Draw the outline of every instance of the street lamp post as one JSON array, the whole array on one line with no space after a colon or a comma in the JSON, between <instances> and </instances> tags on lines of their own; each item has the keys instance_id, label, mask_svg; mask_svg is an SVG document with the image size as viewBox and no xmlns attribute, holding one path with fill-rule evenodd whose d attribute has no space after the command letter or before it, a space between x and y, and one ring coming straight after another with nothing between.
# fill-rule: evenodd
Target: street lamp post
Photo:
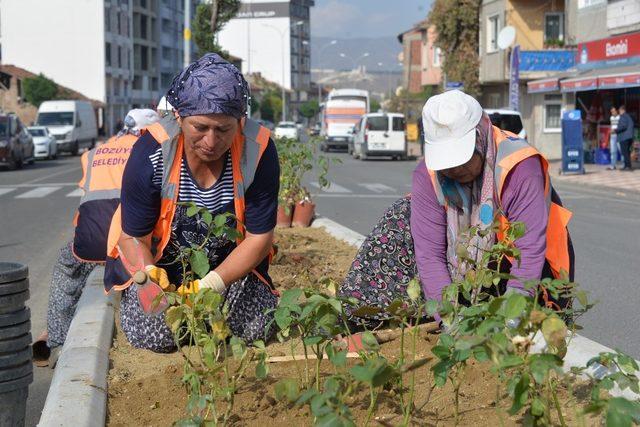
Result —
<instances>
[{"instance_id":1,"label":"street lamp post","mask_svg":"<svg viewBox=\"0 0 640 427\"><path fill-rule=\"evenodd\" d=\"M331 40L331 41L323 46L319 49L318 57L320 57L323 51L327 48L336 44L337 44L337 40ZM318 81L317 86L318 84L318 103L321 103L322 99L322 84Z\"/></svg>"},{"instance_id":2,"label":"street lamp post","mask_svg":"<svg viewBox=\"0 0 640 427\"><path fill-rule=\"evenodd\" d=\"M290 25L283 31L276 27L268 24L263 24L264 27L270 28L276 31L280 35L281 39L282 63L282 82L281 86L282 108L281 115L282 113L281 121L286 121L286 104L285 81L285 75L286 77L285 68L285 35L289 34L289 30L293 27L303 25L304 21L300 20Z\"/></svg>"}]
</instances>

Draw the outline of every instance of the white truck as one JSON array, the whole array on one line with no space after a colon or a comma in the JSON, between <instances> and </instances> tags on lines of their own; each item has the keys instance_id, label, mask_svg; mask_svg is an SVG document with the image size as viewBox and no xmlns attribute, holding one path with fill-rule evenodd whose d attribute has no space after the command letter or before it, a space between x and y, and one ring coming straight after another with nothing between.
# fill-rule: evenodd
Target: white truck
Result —
<instances>
[{"instance_id":1,"label":"white truck","mask_svg":"<svg viewBox=\"0 0 640 427\"><path fill-rule=\"evenodd\" d=\"M355 89L335 89L330 92L326 101L323 106L321 114L321 132L322 142L320 146L321 151L327 151L333 148L348 149L349 141L353 136L352 130L359 121L363 115L369 113L369 95L368 91Z\"/></svg>"},{"instance_id":2,"label":"white truck","mask_svg":"<svg viewBox=\"0 0 640 427\"><path fill-rule=\"evenodd\" d=\"M86 101L70 100L57 100L53 101L45 101L39 107L35 125L40 126L44 126L48 128L49 132L56 140L58 152L64 151L69 152L73 155L77 155L80 148L85 148L90 149L94 147L98 136L95 112L90 102Z\"/></svg>"}]
</instances>

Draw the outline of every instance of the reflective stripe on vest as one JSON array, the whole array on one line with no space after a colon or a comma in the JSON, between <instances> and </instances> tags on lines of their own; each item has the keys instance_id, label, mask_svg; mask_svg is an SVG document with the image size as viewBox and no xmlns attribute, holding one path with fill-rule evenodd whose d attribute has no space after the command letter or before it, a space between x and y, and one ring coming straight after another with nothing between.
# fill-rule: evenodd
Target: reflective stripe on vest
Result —
<instances>
[{"instance_id":1,"label":"reflective stripe on vest","mask_svg":"<svg viewBox=\"0 0 640 427\"><path fill-rule=\"evenodd\" d=\"M160 214L152 232L152 251L156 262L162 257L162 253L169 241L172 222L179 193L180 175L183 152L183 137L175 116L167 115L160 121L146 128L145 131L150 132L156 141L161 144L163 161L163 173L161 189L161 199ZM242 127L238 131L230 148L234 186L234 205L238 231L241 235L237 243L243 240L245 233L244 227L245 209L244 197L246 190L253 182L259 161L267 147L270 136L270 131L251 119L243 119ZM121 233L121 222L120 215L116 214L112 223L109 239L109 255L114 261L119 255L117 242ZM131 280L121 284L108 283L105 279L105 284L108 292L111 287L117 290L122 290L130 285ZM105 277L109 276L109 272L105 270ZM111 267L108 261L107 270ZM265 282L264 278L260 279Z\"/></svg>"},{"instance_id":2,"label":"reflective stripe on vest","mask_svg":"<svg viewBox=\"0 0 640 427\"><path fill-rule=\"evenodd\" d=\"M548 219L546 237L546 251L545 256L556 278L560 277L563 271L568 273L570 269L567 226L571 217L571 212L560 205L552 202L551 197L551 185L548 170L548 162L545 157L529 144L512 133L504 131L494 126L493 131L493 139L497 149L494 175L499 211L502 211L501 204L501 199L504 182L511 171L518 163L532 156L539 156L545 181L544 195L548 212ZM447 205L444 195L435 171L428 170L432 184L434 188L438 202L447 210ZM509 220L498 213L497 217L500 223L500 227L496 237L502 241Z\"/></svg>"}]
</instances>

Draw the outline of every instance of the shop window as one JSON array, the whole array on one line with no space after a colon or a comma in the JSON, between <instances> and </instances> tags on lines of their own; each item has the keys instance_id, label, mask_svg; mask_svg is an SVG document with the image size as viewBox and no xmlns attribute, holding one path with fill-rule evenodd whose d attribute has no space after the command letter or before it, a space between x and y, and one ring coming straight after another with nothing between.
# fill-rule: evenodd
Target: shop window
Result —
<instances>
[{"instance_id":1,"label":"shop window","mask_svg":"<svg viewBox=\"0 0 640 427\"><path fill-rule=\"evenodd\" d=\"M489 53L498 51L498 46L497 42L500 29L500 24L499 15L494 15L487 18L487 51Z\"/></svg>"},{"instance_id":2,"label":"shop window","mask_svg":"<svg viewBox=\"0 0 640 427\"><path fill-rule=\"evenodd\" d=\"M546 97L544 104L544 132L561 132L561 118L562 104L560 100L556 99L556 97Z\"/></svg>"},{"instance_id":3,"label":"shop window","mask_svg":"<svg viewBox=\"0 0 640 427\"><path fill-rule=\"evenodd\" d=\"M545 29L544 37L546 42L556 42L564 40L564 13L558 12L553 13L545 13L545 23L544 27Z\"/></svg>"}]
</instances>

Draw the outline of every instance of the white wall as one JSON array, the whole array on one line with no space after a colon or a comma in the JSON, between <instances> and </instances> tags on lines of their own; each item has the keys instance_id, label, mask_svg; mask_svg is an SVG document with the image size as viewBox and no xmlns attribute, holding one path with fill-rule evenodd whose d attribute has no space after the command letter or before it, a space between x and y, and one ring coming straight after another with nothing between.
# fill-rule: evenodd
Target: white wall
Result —
<instances>
[{"instance_id":1,"label":"white wall","mask_svg":"<svg viewBox=\"0 0 640 427\"><path fill-rule=\"evenodd\" d=\"M284 47L284 65L285 73L284 86L291 90L291 77L290 34L289 30L290 20L287 16L276 18L244 19L234 19L228 22L220 33L218 41L222 48L228 50L230 54L242 59L242 69L243 73L252 72L259 72L267 79L282 85L282 51ZM250 31L250 48L251 52L250 63L250 70L247 62L249 46L247 32ZM284 33L284 44L281 36Z\"/></svg>"},{"instance_id":2,"label":"white wall","mask_svg":"<svg viewBox=\"0 0 640 427\"><path fill-rule=\"evenodd\" d=\"M105 102L104 6L102 0L2 0L0 4L0 22L2 45L2 63L19 66L35 73L42 73L62 85L77 91L93 99Z\"/></svg>"}]
</instances>

